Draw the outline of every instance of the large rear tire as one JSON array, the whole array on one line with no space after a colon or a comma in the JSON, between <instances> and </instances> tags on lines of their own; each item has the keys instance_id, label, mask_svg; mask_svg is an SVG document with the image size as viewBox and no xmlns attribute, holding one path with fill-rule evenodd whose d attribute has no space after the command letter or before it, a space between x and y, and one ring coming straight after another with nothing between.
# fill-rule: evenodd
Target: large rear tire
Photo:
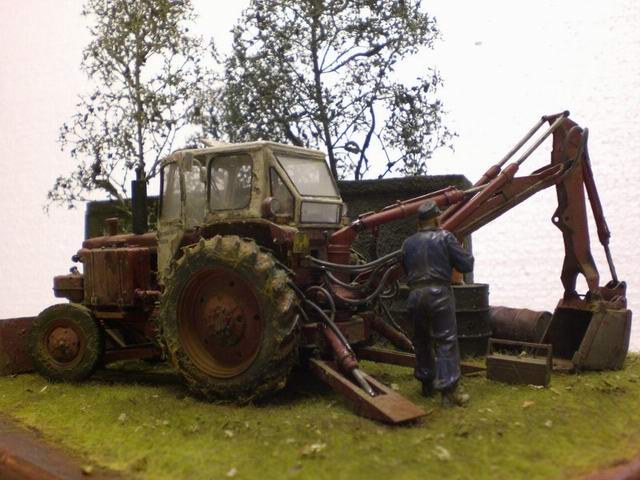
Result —
<instances>
[{"instance_id":1,"label":"large rear tire","mask_svg":"<svg viewBox=\"0 0 640 480\"><path fill-rule=\"evenodd\" d=\"M101 363L104 351L104 335L101 327L96 323L90 310L80 304L69 303L54 305L43 310L38 316L30 333L29 342L29 352L36 371L46 378L53 381L80 381L90 376Z\"/></svg>"},{"instance_id":2,"label":"large rear tire","mask_svg":"<svg viewBox=\"0 0 640 480\"><path fill-rule=\"evenodd\" d=\"M232 236L217 236L208 240L202 239L198 244L185 248L183 256L174 263L166 280L160 307L160 334L169 359L193 391L210 399L224 399L242 402L267 395L284 387L291 369L298 357L299 331L297 321L295 292L288 286L288 276L283 269L279 268L271 254L261 251L253 240Z\"/></svg>"}]
</instances>

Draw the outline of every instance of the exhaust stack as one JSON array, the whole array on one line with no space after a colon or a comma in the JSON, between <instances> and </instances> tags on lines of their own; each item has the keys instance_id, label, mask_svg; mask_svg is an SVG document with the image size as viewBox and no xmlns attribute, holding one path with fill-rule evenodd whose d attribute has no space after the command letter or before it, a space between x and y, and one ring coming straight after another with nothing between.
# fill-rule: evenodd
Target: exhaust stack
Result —
<instances>
[{"instance_id":1,"label":"exhaust stack","mask_svg":"<svg viewBox=\"0 0 640 480\"><path fill-rule=\"evenodd\" d=\"M146 180L144 177L144 171L140 168L136 168L136 179L131 181L132 201L132 229L134 234L142 234L146 233L148 229L147 216L147 195Z\"/></svg>"}]
</instances>

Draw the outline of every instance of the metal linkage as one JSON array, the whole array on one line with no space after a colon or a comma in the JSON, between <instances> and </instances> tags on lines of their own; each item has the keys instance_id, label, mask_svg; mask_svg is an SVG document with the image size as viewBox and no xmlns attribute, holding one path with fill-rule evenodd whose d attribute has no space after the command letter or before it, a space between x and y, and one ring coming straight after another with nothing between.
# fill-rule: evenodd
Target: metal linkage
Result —
<instances>
[{"instance_id":1,"label":"metal linkage","mask_svg":"<svg viewBox=\"0 0 640 480\"><path fill-rule=\"evenodd\" d=\"M288 283L303 302L304 304L309 306L320 318L324 329L323 332L334 352L337 361L346 371L350 373L363 390L372 397L375 397L375 392L365 378L364 374L360 371L355 353L341 331L334 322L336 309L335 304L331 295L327 290L319 286L312 286L306 292L316 291L323 295L328 302L331 310L331 318L326 314L322 308L308 298L292 281Z\"/></svg>"},{"instance_id":2,"label":"metal linkage","mask_svg":"<svg viewBox=\"0 0 640 480\"><path fill-rule=\"evenodd\" d=\"M515 163L519 166L543 143L546 138L550 136L556 130L557 130L567 117L568 117L569 113L568 111L564 111L558 117L550 127L545 131L543 135L536 140L529 148Z\"/></svg>"}]
</instances>

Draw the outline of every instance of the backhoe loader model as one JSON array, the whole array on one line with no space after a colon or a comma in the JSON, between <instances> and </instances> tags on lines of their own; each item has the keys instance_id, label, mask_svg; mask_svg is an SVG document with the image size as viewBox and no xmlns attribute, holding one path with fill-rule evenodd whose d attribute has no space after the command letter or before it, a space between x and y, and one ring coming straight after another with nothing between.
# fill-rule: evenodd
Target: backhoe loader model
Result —
<instances>
[{"instance_id":1,"label":"backhoe loader model","mask_svg":"<svg viewBox=\"0 0 640 480\"><path fill-rule=\"evenodd\" d=\"M302 359L317 376L350 399L359 414L386 422L401 423L419 418L425 412L361 370L357 357L409 366L415 362L410 339L398 328L384 302L395 295L400 272L398 251L366 263L355 261L351 245L359 233L414 214L426 199L434 200L443 211L441 225L462 239L541 189L556 185L559 204L552 221L562 231L566 254L561 276L564 292L545 337L558 357L578 368L620 368L627 352L632 312L626 309L625 283L618 280L608 248L609 233L592 176L587 147L588 130L580 128L563 113L543 117L525 137L469 190L448 188L392 205L348 223L344 204L321 152L263 141L176 151L162 163L159 222L156 232L144 232L144 219L134 219L136 233L120 234L112 221L110 235L86 240L74 259L82 264L82 271L54 278L54 293L70 302L49 307L36 318L28 345L37 371L51 380L82 380L98 367L117 360L166 356L193 392L207 398L245 401L273 393L285 385L293 366ZM594 215L600 240L607 253L612 280L602 287L590 252L585 190ZM550 164L526 176L515 176L522 164L549 135L554 139ZM388 338L399 350L382 349L372 345L373 332ZM514 162L507 165L545 123L550 127ZM589 289L584 296L576 293L576 278L583 274ZM147 212L144 206L134 205L134 212Z\"/></svg>"}]
</instances>

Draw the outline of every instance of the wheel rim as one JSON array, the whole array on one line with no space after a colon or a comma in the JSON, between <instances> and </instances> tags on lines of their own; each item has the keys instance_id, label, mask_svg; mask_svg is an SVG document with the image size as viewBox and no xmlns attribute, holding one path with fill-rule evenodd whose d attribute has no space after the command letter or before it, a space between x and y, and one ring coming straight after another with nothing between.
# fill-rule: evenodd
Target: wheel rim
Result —
<instances>
[{"instance_id":1,"label":"wheel rim","mask_svg":"<svg viewBox=\"0 0 640 480\"><path fill-rule=\"evenodd\" d=\"M252 287L245 279L232 270L222 267L200 271L191 277L178 303L177 309L178 331L181 343L189 358L202 370L209 375L218 378L230 378L240 374L249 368L259 352L264 326L259 303Z\"/></svg>"},{"instance_id":2,"label":"wheel rim","mask_svg":"<svg viewBox=\"0 0 640 480\"><path fill-rule=\"evenodd\" d=\"M69 319L62 318L52 322L42 340L44 349L53 363L60 368L69 368L75 366L81 361L86 345L86 340L82 331L75 322Z\"/></svg>"}]
</instances>

